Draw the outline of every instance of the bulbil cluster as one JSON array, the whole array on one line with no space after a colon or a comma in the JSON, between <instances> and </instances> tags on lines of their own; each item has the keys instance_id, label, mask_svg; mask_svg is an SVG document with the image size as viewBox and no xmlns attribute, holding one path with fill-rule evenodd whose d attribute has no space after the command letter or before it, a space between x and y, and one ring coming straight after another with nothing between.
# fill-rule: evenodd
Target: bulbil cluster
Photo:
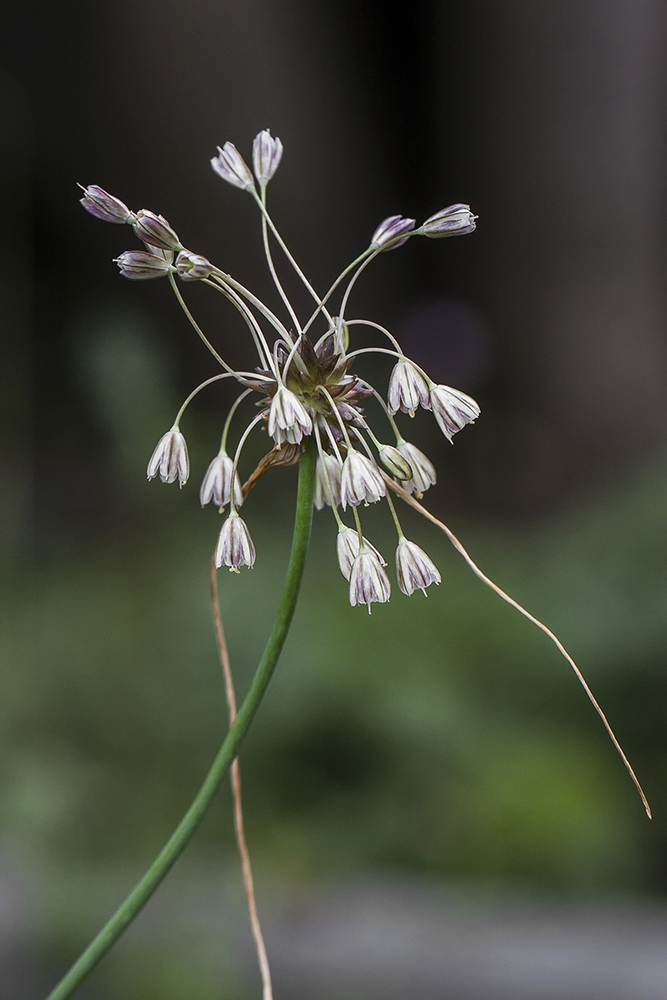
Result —
<instances>
[{"instance_id":1,"label":"bulbil cluster","mask_svg":"<svg viewBox=\"0 0 667 1000\"><path fill-rule=\"evenodd\" d=\"M124 251L116 260L122 275L135 281L166 276L191 324L222 370L197 387L183 403L170 430L161 438L148 464L147 476L183 486L189 478L189 457L180 422L187 406L200 390L219 379L233 378L242 389L225 419L219 452L208 467L200 489L201 504L230 509L221 529L215 553L216 566L236 571L255 562L255 549L247 525L238 512L250 487L270 466L295 463L312 438L318 451L314 501L317 508L330 507L338 527L337 552L341 573L348 582L351 605L387 602L392 592L385 561L377 549L363 536L358 507L386 499L398 533L395 563L398 587L406 596L440 582L440 573L424 551L405 537L387 487L393 481L418 498L437 481L434 466L418 447L404 438L395 419L399 412L413 417L419 408L430 410L448 441L479 415L479 406L468 394L436 383L406 355L390 331L372 321L345 318L349 299L358 277L377 254L398 248L414 236L440 238L473 232L476 218L467 205L455 204L436 213L418 227L415 220L396 215L387 218L375 229L368 248L341 273L323 297L313 289L274 225L266 205L266 187L282 160L283 144L264 129L254 140L252 173L234 145L227 141L210 163L221 178L252 195L260 211L264 247L271 275L288 318L285 322L249 290L203 256L186 248L165 218L148 210L134 211L95 184L83 189L82 207L105 222L130 225L145 249ZM259 362L251 371L232 370L198 325L181 294L176 280L200 280L224 296L245 319ZM304 320L298 317L282 286L273 262L271 239L276 244L313 298L313 312ZM395 358L386 397L351 370L357 355L376 352ZM255 427L272 438L272 449L242 488L238 470L244 443ZM233 419L244 402L253 396L257 405L254 416L239 435L233 458L227 448ZM368 422L363 403L378 404L391 435L391 444L379 439ZM351 347L352 336L364 327L386 338L387 347ZM336 316L331 314L328 303L347 278ZM353 512L354 527L344 524L340 510Z\"/></svg>"}]
</instances>

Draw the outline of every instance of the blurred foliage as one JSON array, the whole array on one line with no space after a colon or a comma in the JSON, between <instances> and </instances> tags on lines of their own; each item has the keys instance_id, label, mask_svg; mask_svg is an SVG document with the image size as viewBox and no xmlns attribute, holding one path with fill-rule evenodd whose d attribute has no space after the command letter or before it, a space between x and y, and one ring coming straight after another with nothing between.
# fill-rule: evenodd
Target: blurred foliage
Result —
<instances>
[{"instance_id":1,"label":"blurred foliage","mask_svg":"<svg viewBox=\"0 0 667 1000\"><path fill-rule=\"evenodd\" d=\"M667 466L660 460L653 469L546 523L517 528L460 523L451 525L487 573L556 631L580 664L645 785L657 819L649 825L624 769L571 671L545 637L480 584L441 535L410 510L403 513L405 532L430 552L442 572L442 586L408 599L396 591L390 605L351 610L335 558L335 525L328 511L317 514L303 594L281 664L242 753L248 836L263 881L299 884L370 868L408 868L435 876L505 882L565 892L664 890L664 671L667 583ZM183 492L143 480L143 464L173 407L168 367L139 318L98 318L83 323L95 336L72 338L92 413L104 442L98 472L111 509L104 525L68 525L41 538L37 555L5 574L0 641L4 666L0 819L6 844L36 867L55 963L62 964L112 909L167 838L199 785L225 732L224 696L210 619L207 568L219 521L216 511L199 511L195 489L219 431L195 414L188 419L194 478ZM278 469L260 483L243 507L259 553L254 571L219 575L223 615L239 694L247 687L272 620L287 559L296 470ZM163 941L138 951L129 971L118 959L109 965L115 990L133 1000L217 996L209 965ZM226 789L190 850L194 864L226 872L235 859L229 797ZM388 557L394 546L386 510L363 511L366 532ZM437 503L437 486L426 503Z\"/></svg>"}]
</instances>

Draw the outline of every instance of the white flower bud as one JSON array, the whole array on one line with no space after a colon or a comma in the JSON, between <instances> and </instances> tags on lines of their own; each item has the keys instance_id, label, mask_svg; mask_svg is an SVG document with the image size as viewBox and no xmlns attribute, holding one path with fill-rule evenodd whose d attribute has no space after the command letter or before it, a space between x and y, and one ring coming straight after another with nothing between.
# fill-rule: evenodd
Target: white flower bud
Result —
<instances>
[{"instance_id":1,"label":"white flower bud","mask_svg":"<svg viewBox=\"0 0 667 1000\"><path fill-rule=\"evenodd\" d=\"M409 597L417 589L421 589L426 596L426 588L433 583L440 584L441 576L437 568L423 550L414 543L403 538L397 547L395 556L396 564L396 573L399 589Z\"/></svg>"},{"instance_id":2,"label":"white flower bud","mask_svg":"<svg viewBox=\"0 0 667 1000\"><path fill-rule=\"evenodd\" d=\"M410 233L414 230L417 220L405 218L400 215L395 215L387 218L379 225L372 236L371 247L378 249L383 247L387 250L393 250L403 245L407 241L408 235L401 239L397 238L406 233Z\"/></svg>"},{"instance_id":3,"label":"white flower bud","mask_svg":"<svg viewBox=\"0 0 667 1000\"><path fill-rule=\"evenodd\" d=\"M412 477L409 481L402 484L404 489L409 493L423 494L430 486L435 484L437 480L436 471L433 465L420 449L408 442L402 441L397 447L400 452L409 463L412 469Z\"/></svg>"},{"instance_id":4,"label":"white flower bud","mask_svg":"<svg viewBox=\"0 0 667 1000\"><path fill-rule=\"evenodd\" d=\"M247 566L251 569L254 564L256 556L256 551L246 524L235 511L231 511L224 523L221 530L215 552L215 564L218 569L226 565L233 571L238 571L238 566Z\"/></svg>"},{"instance_id":5,"label":"white flower bud","mask_svg":"<svg viewBox=\"0 0 667 1000\"><path fill-rule=\"evenodd\" d=\"M400 452L397 448L389 445L384 445L379 448L379 456L383 464L392 475L401 480L410 480L412 477L412 469L409 463Z\"/></svg>"},{"instance_id":6,"label":"white flower bud","mask_svg":"<svg viewBox=\"0 0 667 1000\"><path fill-rule=\"evenodd\" d=\"M186 442L184 437L177 428L171 428L159 441L149 461L147 468L147 477L149 481L159 475L162 482L167 483L174 483L177 478L181 487L187 482L189 475L189 460Z\"/></svg>"},{"instance_id":7,"label":"white flower bud","mask_svg":"<svg viewBox=\"0 0 667 1000\"><path fill-rule=\"evenodd\" d=\"M124 224L134 220L135 216L122 201L113 196L97 185L91 185L85 188L79 185L84 192L84 197L79 200L82 206L92 215L104 221L117 224Z\"/></svg>"},{"instance_id":8,"label":"white flower bud","mask_svg":"<svg viewBox=\"0 0 667 1000\"><path fill-rule=\"evenodd\" d=\"M171 251L181 249L181 245L178 237L165 218L148 210L140 210L137 214L137 220L133 226L134 233L140 240L149 246Z\"/></svg>"},{"instance_id":9,"label":"white flower bud","mask_svg":"<svg viewBox=\"0 0 667 1000\"><path fill-rule=\"evenodd\" d=\"M255 186L253 178L248 167L236 148L231 142L226 142L222 148L218 146L218 156L211 159L211 166L222 178L233 185L245 190L252 190Z\"/></svg>"},{"instance_id":10,"label":"white flower bud","mask_svg":"<svg viewBox=\"0 0 667 1000\"><path fill-rule=\"evenodd\" d=\"M454 204L436 213L424 222L420 230L425 236L432 238L441 238L451 236L467 234L475 230L477 217L471 211L469 205L459 204Z\"/></svg>"},{"instance_id":11,"label":"white flower bud","mask_svg":"<svg viewBox=\"0 0 667 1000\"><path fill-rule=\"evenodd\" d=\"M270 131L267 129L260 132L255 138L253 144L253 166L255 175L260 184L265 184L271 179L278 167L283 153L283 146L280 139L271 136Z\"/></svg>"},{"instance_id":12,"label":"white flower bud","mask_svg":"<svg viewBox=\"0 0 667 1000\"><path fill-rule=\"evenodd\" d=\"M350 574L349 600L351 605L366 604L370 615L372 603L384 603L390 600L391 588L389 579L375 553L364 546L355 559Z\"/></svg>"},{"instance_id":13,"label":"white flower bud","mask_svg":"<svg viewBox=\"0 0 667 1000\"><path fill-rule=\"evenodd\" d=\"M200 501L202 508L212 500L216 506L221 508L227 505L230 501L233 468L234 464L232 459L226 454L219 454L210 464L202 482L200 490ZM240 480L237 473L234 477L234 507L239 508L243 502L243 497Z\"/></svg>"},{"instance_id":14,"label":"white flower bud","mask_svg":"<svg viewBox=\"0 0 667 1000\"><path fill-rule=\"evenodd\" d=\"M360 551L359 536L357 529L343 527L339 529L337 540L337 554L340 570L345 579L349 581L353 564ZM373 552L382 566L387 566L386 562L378 550L364 537L363 541L364 547Z\"/></svg>"},{"instance_id":15,"label":"white flower bud","mask_svg":"<svg viewBox=\"0 0 667 1000\"><path fill-rule=\"evenodd\" d=\"M387 398L388 406L390 412L393 416L399 409L413 417L417 408L421 406L426 409L430 409L430 404L428 383L422 374L408 361L400 360L393 369L390 379Z\"/></svg>"},{"instance_id":16,"label":"white flower bud","mask_svg":"<svg viewBox=\"0 0 667 1000\"><path fill-rule=\"evenodd\" d=\"M376 502L386 495L386 485L376 464L352 448L344 461L341 479L341 503L344 510L348 504L355 506L363 502L367 503Z\"/></svg>"},{"instance_id":17,"label":"white flower bud","mask_svg":"<svg viewBox=\"0 0 667 1000\"><path fill-rule=\"evenodd\" d=\"M170 262L163 256L142 251L126 251L113 261L120 267L121 276L135 280L143 280L162 277L174 269Z\"/></svg>"},{"instance_id":18,"label":"white flower bud","mask_svg":"<svg viewBox=\"0 0 667 1000\"><path fill-rule=\"evenodd\" d=\"M297 444L306 436L312 433L312 420L303 404L292 391L283 386L279 386L271 402L268 418L268 432L278 445L285 443Z\"/></svg>"},{"instance_id":19,"label":"white flower bud","mask_svg":"<svg viewBox=\"0 0 667 1000\"><path fill-rule=\"evenodd\" d=\"M335 507L340 504L340 491L342 463L336 456L323 452L317 457L314 499L315 506L319 511L326 505L331 506L331 493Z\"/></svg>"},{"instance_id":20,"label":"white flower bud","mask_svg":"<svg viewBox=\"0 0 667 1000\"><path fill-rule=\"evenodd\" d=\"M176 262L176 269L181 280L196 280L208 277L211 273L213 269L213 265L203 256L183 249L178 255Z\"/></svg>"},{"instance_id":21,"label":"white flower bud","mask_svg":"<svg viewBox=\"0 0 667 1000\"><path fill-rule=\"evenodd\" d=\"M461 430L465 425L475 420L480 414L480 408L474 399L460 391L444 385L439 385L432 388L430 394L431 407L438 423L443 433L451 442L454 434Z\"/></svg>"}]
</instances>

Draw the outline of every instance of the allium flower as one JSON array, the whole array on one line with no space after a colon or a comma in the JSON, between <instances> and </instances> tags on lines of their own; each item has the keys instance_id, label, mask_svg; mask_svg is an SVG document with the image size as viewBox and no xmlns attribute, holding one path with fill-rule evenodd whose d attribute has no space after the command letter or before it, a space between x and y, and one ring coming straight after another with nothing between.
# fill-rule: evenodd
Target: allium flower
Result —
<instances>
[{"instance_id":1,"label":"allium flower","mask_svg":"<svg viewBox=\"0 0 667 1000\"><path fill-rule=\"evenodd\" d=\"M113 196L97 185L91 185L82 189L85 196L79 200L82 206L92 215L104 221L117 224L124 224L133 220L135 216L122 201Z\"/></svg>"},{"instance_id":2,"label":"allium flower","mask_svg":"<svg viewBox=\"0 0 667 1000\"><path fill-rule=\"evenodd\" d=\"M402 217L401 215L395 215L387 218L379 225L372 236L371 247L377 248L386 247L387 250L395 249L407 242L408 236L406 236L402 239L396 239L406 233L411 233L414 229L416 224L416 220ZM386 244L392 244L387 247Z\"/></svg>"},{"instance_id":3,"label":"allium flower","mask_svg":"<svg viewBox=\"0 0 667 1000\"><path fill-rule=\"evenodd\" d=\"M375 552L363 546L355 559L350 574L349 600L351 605L366 604L370 615L372 603L384 603L390 600L391 588L390 582Z\"/></svg>"},{"instance_id":4,"label":"allium flower","mask_svg":"<svg viewBox=\"0 0 667 1000\"><path fill-rule=\"evenodd\" d=\"M432 215L421 227L421 231L426 237L435 238L468 234L475 230L477 216L473 215L468 204L454 204Z\"/></svg>"},{"instance_id":5,"label":"allium flower","mask_svg":"<svg viewBox=\"0 0 667 1000\"><path fill-rule=\"evenodd\" d=\"M265 184L271 179L278 167L283 153L283 145L279 138L271 136L270 131L267 129L260 132L255 138L253 144L253 165L255 176L260 183Z\"/></svg>"},{"instance_id":6,"label":"allium flower","mask_svg":"<svg viewBox=\"0 0 667 1000\"><path fill-rule=\"evenodd\" d=\"M274 438L276 444L288 443L297 444L306 436L312 433L312 420L303 404L294 393L281 385L277 390L271 402L269 410L267 430L270 436Z\"/></svg>"},{"instance_id":7,"label":"allium flower","mask_svg":"<svg viewBox=\"0 0 667 1000\"><path fill-rule=\"evenodd\" d=\"M226 142L222 148L218 146L218 156L211 159L211 166L222 178L233 185L245 190L252 190L255 186L251 172L235 146L230 142Z\"/></svg>"},{"instance_id":8,"label":"allium flower","mask_svg":"<svg viewBox=\"0 0 667 1000\"><path fill-rule=\"evenodd\" d=\"M314 505L319 511L326 505L331 506L330 494L331 492L334 505L340 505L340 491L342 464L336 456L323 452L317 458L314 497Z\"/></svg>"},{"instance_id":9,"label":"allium flower","mask_svg":"<svg viewBox=\"0 0 667 1000\"><path fill-rule=\"evenodd\" d=\"M414 543L402 538L397 547L395 556L397 581L400 591L409 596L417 589L421 589L426 596L426 588L433 583L440 584L441 576L436 566L421 548Z\"/></svg>"},{"instance_id":10,"label":"allium flower","mask_svg":"<svg viewBox=\"0 0 667 1000\"><path fill-rule=\"evenodd\" d=\"M392 475L401 480L408 480L412 478L412 469L409 463L396 447L388 445L384 445L379 448L379 457L385 467Z\"/></svg>"},{"instance_id":11,"label":"allium flower","mask_svg":"<svg viewBox=\"0 0 667 1000\"><path fill-rule=\"evenodd\" d=\"M424 377L413 365L406 361L400 360L393 369L389 383L387 400L390 413L394 415L399 409L413 417L419 406L430 410L430 403L428 383Z\"/></svg>"},{"instance_id":12,"label":"allium flower","mask_svg":"<svg viewBox=\"0 0 667 1000\"><path fill-rule=\"evenodd\" d=\"M230 501L232 477L234 462L227 454L219 454L211 462L203 479L200 490L200 501L202 508L212 500L216 506L221 508L227 505ZM239 508L243 502L243 495L239 478L237 473L234 477L234 507Z\"/></svg>"},{"instance_id":13,"label":"allium flower","mask_svg":"<svg viewBox=\"0 0 667 1000\"><path fill-rule=\"evenodd\" d=\"M203 256L186 250L182 250L176 259L176 269L181 280L197 280L208 277L214 269L212 264Z\"/></svg>"},{"instance_id":14,"label":"allium flower","mask_svg":"<svg viewBox=\"0 0 667 1000\"><path fill-rule=\"evenodd\" d=\"M465 425L474 421L480 414L480 408L474 399L460 391L444 385L432 386L430 394L431 406L439 426L444 434L451 442L454 434L461 430Z\"/></svg>"},{"instance_id":15,"label":"allium flower","mask_svg":"<svg viewBox=\"0 0 667 1000\"><path fill-rule=\"evenodd\" d=\"M359 553L360 547L358 530L344 527L339 529L337 540L337 555L341 573L345 579L349 581L353 564ZM378 550L364 537L363 541L364 547L374 553L382 567L387 566L386 562Z\"/></svg>"},{"instance_id":16,"label":"allium flower","mask_svg":"<svg viewBox=\"0 0 667 1000\"><path fill-rule=\"evenodd\" d=\"M159 475L162 482L167 483L172 483L178 480L181 487L187 482L189 475L189 460L186 442L184 436L175 426L160 439L149 461L147 468L147 477L149 481Z\"/></svg>"},{"instance_id":17,"label":"allium flower","mask_svg":"<svg viewBox=\"0 0 667 1000\"><path fill-rule=\"evenodd\" d=\"M174 269L170 262L163 256L142 251L126 251L113 261L119 266L122 276L130 279L141 280L163 277Z\"/></svg>"},{"instance_id":18,"label":"allium flower","mask_svg":"<svg viewBox=\"0 0 667 1000\"><path fill-rule=\"evenodd\" d=\"M151 247L174 251L182 248L178 237L165 218L148 210L140 210L137 214L137 220L133 226L134 233L140 240Z\"/></svg>"},{"instance_id":19,"label":"allium flower","mask_svg":"<svg viewBox=\"0 0 667 1000\"><path fill-rule=\"evenodd\" d=\"M397 447L400 452L409 463L412 470L412 477L409 481L402 484L404 489L409 493L415 492L422 494L437 481L436 471L433 465L424 453L414 445L403 440Z\"/></svg>"},{"instance_id":20,"label":"allium flower","mask_svg":"<svg viewBox=\"0 0 667 1000\"><path fill-rule=\"evenodd\" d=\"M239 566L247 566L251 569L254 564L256 556L256 551L246 524L236 512L232 509L223 524L218 541L215 554L215 566L220 569L223 565L237 572Z\"/></svg>"},{"instance_id":21,"label":"allium flower","mask_svg":"<svg viewBox=\"0 0 667 1000\"><path fill-rule=\"evenodd\" d=\"M367 503L376 502L382 497L386 495L386 487L381 473L375 463L354 449L350 449L343 465L341 480L341 503L344 510L348 504L355 506L363 502Z\"/></svg>"}]
</instances>

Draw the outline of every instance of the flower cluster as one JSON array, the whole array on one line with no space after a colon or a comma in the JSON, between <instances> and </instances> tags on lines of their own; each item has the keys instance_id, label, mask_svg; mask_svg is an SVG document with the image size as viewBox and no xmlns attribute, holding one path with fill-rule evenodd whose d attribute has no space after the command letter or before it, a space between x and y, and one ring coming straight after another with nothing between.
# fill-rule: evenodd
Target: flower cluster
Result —
<instances>
[{"instance_id":1,"label":"flower cluster","mask_svg":"<svg viewBox=\"0 0 667 1000\"><path fill-rule=\"evenodd\" d=\"M386 218L376 229L366 250L338 277L323 297L317 294L286 247L266 207L266 187L280 164L284 146L265 129L254 140L251 170L232 142L224 143L210 164L221 178L252 196L260 211L268 265L289 319L286 323L236 279L184 245L165 217L145 209L136 212L95 184L83 189L82 206L96 217L112 223L130 225L145 249L124 251L116 260L123 276L137 280L167 277L190 322L223 370L196 388L182 405L171 429L160 440L148 464L147 476L183 486L189 478L188 450L179 425L188 404L203 387L220 379L233 378L242 389L224 423L219 453L210 463L200 488L201 504L230 509L221 529L215 553L216 565L234 570L255 564L255 549L248 528L238 512L251 485L273 465L294 463L311 440L318 451L314 502L317 508L330 507L338 527L337 552L341 573L348 582L351 605L388 602L392 590L383 557L362 533L358 507L386 499L397 529L396 577L399 588L406 596L440 582L440 573L423 550L405 538L387 487L393 485L419 497L437 481L434 466L416 445L405 439L395 419L399 412L413 417L419 408L431 411L446 438L451 442L454 435L481 413L475 400L458 389L436 383L404 353L396 338L379 324L345 317L351 292L359 275L378 254L399 248L414 236L440 238L473 232L476 218L467 205L455 204L432 215L419 227L414 219L396 215ZM175 277L185 281L200 280L224 296L242 315L251 336L259 362L251 372L232 369L204 334L185 305ZM271 236L314 300L311 315L299 319L281 284L272 259ZM358 355L374 352L394 357L386 398L351 369ZM237 471L244 443L255 428L269 436L273 447L244 487ZM240 435L233 457L226 450L232 419L243 400L255 396L257 411ZM364 413L365 402L379 404L394 443L379 440ZM370 328L388 339L386 347L351 347L351 334L361 327ZM332 296L348 277L336 316L328 308ZM353 513L354 527L345 524L339 508Z\"/></svg>"}]
</instances>

